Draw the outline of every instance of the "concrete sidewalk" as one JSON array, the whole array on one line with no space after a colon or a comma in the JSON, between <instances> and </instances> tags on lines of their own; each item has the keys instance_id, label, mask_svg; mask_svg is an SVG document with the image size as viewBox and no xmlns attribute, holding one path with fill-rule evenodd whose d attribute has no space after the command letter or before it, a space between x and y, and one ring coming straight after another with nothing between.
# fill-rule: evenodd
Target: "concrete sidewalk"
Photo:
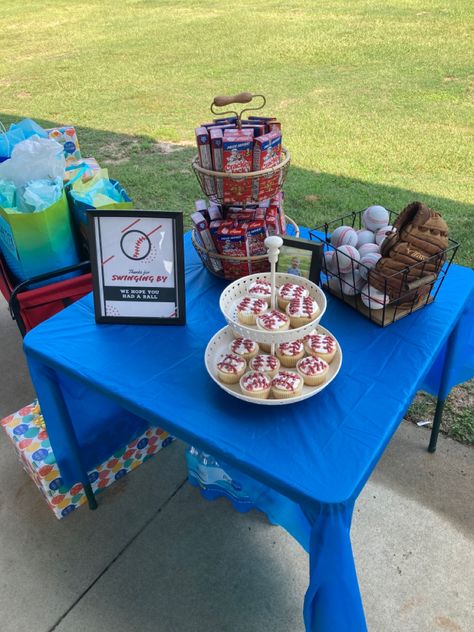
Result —
<instances>
[{"instance_id":1,"label":"concrete sidewalk","mask_svg":"<svg viewBox=\"0 0 474 632\"><path fill-rule=\"evenodd\" d=\"M260 512L238 515L225 500L206 502L187 484L182 445L176 442L99 496L100 509L94 513L82 508L62 521L57 521L18 462L11 444L0 434L0 632L180 632L302 632L302 602L308 579L308 555L281 529L270 525ZM352 533L355 557L370 632L469 632L474 629L472 598L474 587L473 527L474 523L474 451L441 436L436 456L427 453L428 431L403 422L357 503ZM2 379L0 385L0 417L20 409L35 398L22 353L21 338L2 301L0 307Z\"/></svg>"}]
</instances>

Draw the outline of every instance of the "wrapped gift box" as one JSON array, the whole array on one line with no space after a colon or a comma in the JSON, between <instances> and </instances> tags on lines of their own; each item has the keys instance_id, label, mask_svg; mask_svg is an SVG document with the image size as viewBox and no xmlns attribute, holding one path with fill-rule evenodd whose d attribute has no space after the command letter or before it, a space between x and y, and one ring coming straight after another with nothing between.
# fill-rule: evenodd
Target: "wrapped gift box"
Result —
<instances>
[{"instance_id":1,"label":"wrapped gift box","mask_svg":"<svg viewBox=\"0 0 474 632\"><path fill-rule=\"evenodd\" d=\"M65 126L61 127L57 127L46 130L50 138L63 145L66 162L67 164L81 159L81 155L80 148L75 128L72 126Z\"/></svg>"},{"instance_id":2,"label":"wrapped gift box","mask_svg":"<svg viewBox=\"0 0 474 632\"><path fill-rule=\"evenodd\" d=\"M38 403L36 401L3 419L0 423L16 448L23 467L33 480L58 519L62 518L87 501L82 484L78 483L69 488L64 486L49 440ZM89 473L89 479L95 493L100 492L147 460L154 454L173 441L173 437L159 428L150 427L141 435L122 449L116 452L105 462Z\"/></svg>"}]
</instances>

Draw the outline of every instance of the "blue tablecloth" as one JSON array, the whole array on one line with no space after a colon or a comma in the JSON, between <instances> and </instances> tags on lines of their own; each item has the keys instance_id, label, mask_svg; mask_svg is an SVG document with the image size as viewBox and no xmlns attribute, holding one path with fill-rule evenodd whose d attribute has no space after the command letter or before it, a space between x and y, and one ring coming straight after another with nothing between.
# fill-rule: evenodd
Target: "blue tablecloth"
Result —
<instances>
[{"instance_id":1,"label":"blue tablecloth","mask_svg":"<svg viewBox=\"0 0 474 632\"><path fill-rule=\"evenodd\" d=\"M335 381L314 398L289 406L275 408L254 405L231 398L214 384L204 370L203 355L208 340L225 322L218 308L218 297L225 284L205 271L193 250L187 234L185 238L187 321L186 327L95 325L91 295L85 298L31 331L24 340L32 378L44 413L51 442L66 484L86 479L86 472L143 429L143 424L155 422L178 437L210 453L248 478L260 500L259 505L301 541L310 552L310 584L305 602L305 619L307 630L339 632L366 630L352 555L349 532L354 503L398 425L418 388L425 382L433 388L439 385L442 366L430 373L450 338L449 371L444 372L443 388L473 375L474 354L466 358L467 338L460 337L455 328L466 327L472 315L473 271L453 265L435 303L383 329L331 297L322 324L335 334L343 348L343 366ZM461 374L456 372L458 354L454 342L463 350Z\"/></svg>"}]
</instances>

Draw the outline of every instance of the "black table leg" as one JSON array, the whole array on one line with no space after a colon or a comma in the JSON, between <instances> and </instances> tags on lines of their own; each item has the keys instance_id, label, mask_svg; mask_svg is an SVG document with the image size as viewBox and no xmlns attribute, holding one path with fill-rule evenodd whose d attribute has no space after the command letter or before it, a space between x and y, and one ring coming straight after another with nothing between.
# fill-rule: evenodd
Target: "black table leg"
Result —
<instances>
[{"instance_id":1,"label":"black table leg","mask_svg":"<svg viewBox=\"0 0 474 632\"><path fill-rule=\"evenodd\" d=\"M87 498L88 504L90 510L95 510L98 506L96 498L90 483L87 483L83 485L85 493Z\"/></svg>"},{"instance_id":2,"label":"black table leg","mask_svg":"<svg viewBox=\"0 0 474 632\"><path fill-rule=\"evenodd\" d=\"M449 373L453 360L453 352L455 345L456 337L458 336L459 328L459 321L447 340L447 348L438 391L437 405L435 412L428 450L430 453L434 453L436 450L438 436L442 419L443 410L450 391L449 380Z\"/></svg>"},{"instance_id":3,"label":"black table leg","mask_svg":"<svg viewBox=\"0 0 474 632\"><path fill-rule=\"evenodd\" d=\"M442 416L445 403L445 399L438 398L435 412L433 420L433 423L428 450L430 453L434 453L436 450L438 436L442 419Z\"/></svg>"}]
</instances>

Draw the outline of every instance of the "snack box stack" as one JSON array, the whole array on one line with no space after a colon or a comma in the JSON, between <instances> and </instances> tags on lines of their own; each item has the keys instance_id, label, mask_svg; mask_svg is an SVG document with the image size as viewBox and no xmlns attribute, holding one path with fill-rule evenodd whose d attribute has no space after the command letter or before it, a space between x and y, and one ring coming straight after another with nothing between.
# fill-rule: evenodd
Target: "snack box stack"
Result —
<instances>
[{"instance_id":1,"label":"snack box stack","mask_svg":"<svg viewBox=\"0 0 474 632\"><path fill-rule=\"evenodd\" d=\"M213 171L236 174L254 172L275 167L281 162L281 152L282 138L280 121L273 117L250 116L247 120L241 120L241 126L237 126L237 117L217 119L210 123L205 123L195 130L201 167ZM236 179L204 176L204 187L206 195L215 195L226 204L245 203L252 199L259 202L270 198L277 194L279 187L279 172L246 179Z\"/></svg>"},{"instance_id":2,"label":"snack box stack","mask_svg":"<svg viewBox=\"0 0 474 632\"><path fill-rule=\"evenodd\" d=\"M38 402L33 403L6 417L0 423L15 447L23 467L36 484L50 508L58 519L62 519L87 501L82 483L76 483L71 488L64 485L45 427ZM108 460L89 472L89 479L94 492L98 493L136 468L173 441L173 437L159 428L150 427L141 435L122 449L114 453Z\"/></svg>"},{"instance_id":3,"label":"snack box stack","mask_svg":"<svg viewBox=\"0 0 474 632\"><path fill-rule=\"evenodd\" d=\"M268 260L258 261L247 261L246 257L266 255L266 250L264 242L268 235L286 235L286 222L283 205L284 194L280 191L275 197L264 200L259 204L255 204L244 207L236 205L220 205L212 203L208 207L205 200L196 200L195 205L195 212L191 214L191 218L197 240L202 247L211 254L208 260L214 272L223 274L225 278L232 279L250 274L269 271L269 265ZM212 257L213 252L243 260L222 260Z\"/></svg>"}]
</instances>

